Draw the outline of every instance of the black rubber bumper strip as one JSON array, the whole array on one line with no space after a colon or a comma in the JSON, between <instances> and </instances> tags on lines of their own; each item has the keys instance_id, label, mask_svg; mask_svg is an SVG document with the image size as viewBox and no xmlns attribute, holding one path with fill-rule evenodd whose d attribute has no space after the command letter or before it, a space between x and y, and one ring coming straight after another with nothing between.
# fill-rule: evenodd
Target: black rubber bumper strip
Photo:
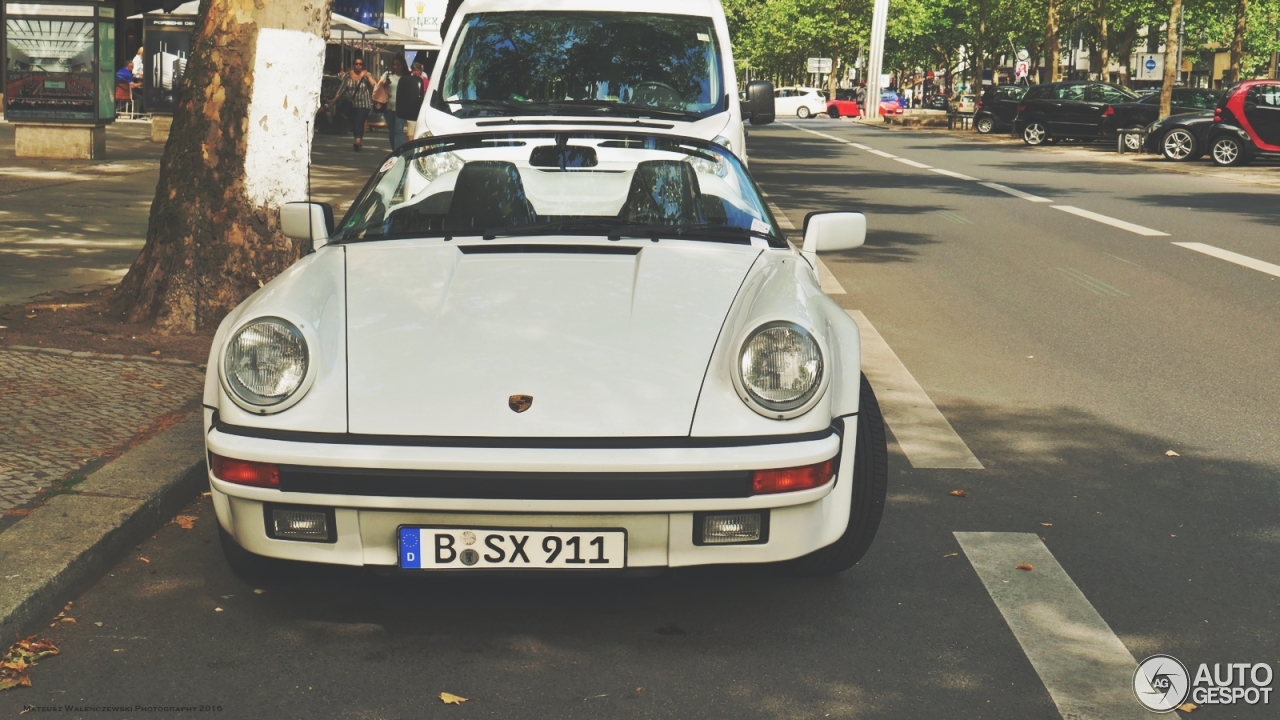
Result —
<instances>
[{"instance_id":1,"label":"black rubber bumper strip","mask_svg":"<svg viewBox=\"0 0 1280 720\"><path fill-rule=\"evenodd\" d=\"M469 436L416 436L400 435L309 432L246 427L223 423L215 410L212 425L215 430L228 435L288 442L337 445L354 445L400 447L504 448L585 449L712 448L743 447L817 441L836 435L842 437L845 418L838 418L827 428L812 432L775 435L716 437L668 436L634 437L491 437Z\"/></svg>"}]
</instances>

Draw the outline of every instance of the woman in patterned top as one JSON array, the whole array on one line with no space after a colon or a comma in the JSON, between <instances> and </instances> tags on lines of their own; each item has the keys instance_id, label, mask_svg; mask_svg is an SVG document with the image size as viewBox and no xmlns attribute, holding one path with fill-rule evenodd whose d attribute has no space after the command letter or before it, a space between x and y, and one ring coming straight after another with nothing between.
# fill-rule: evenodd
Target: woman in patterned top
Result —
<instances>
[{"instance_id":1,"label":"woman in patterned top","mask_svg":"<svg viewBox=\"0 0 1280 720\"><path fill-rule=\"evenodd\" d=\"M346 98L351 104L349 112L353 136L353 151L361 151L366 121L372 108L372 93L374 82L371 74L365 71L363 59L356 59L350 72L344 75L338 91L330 102L334 103L340 98Z\"/></svg>"}]
</instances>

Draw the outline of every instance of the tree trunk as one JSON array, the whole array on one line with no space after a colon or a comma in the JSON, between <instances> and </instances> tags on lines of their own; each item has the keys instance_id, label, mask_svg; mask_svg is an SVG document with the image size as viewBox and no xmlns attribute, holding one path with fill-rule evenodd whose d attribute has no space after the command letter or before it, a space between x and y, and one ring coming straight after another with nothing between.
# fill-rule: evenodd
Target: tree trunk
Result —
<instances>
[{"instance_id":1,"label":"tree trunk","mask_svg":"<svg viewBox=\"0 0 1280 720\"><path fill-rule=\"evenodd\" d=\"M972 64L974 72L973 84L969 91L977 97L982 93L985 65L985 49L984 45L986 26L987 8L985 0L979 0L979 22L972 55Z\"/></svg>"},{"instance_id":2,"label":"tree trunk","mask_svg":"<svg viewBox=\"0 0 1280 720\"><path fill-rule=\"evenodd\" d=\"M286 202L306 200L311 126L317 111L331 0L294 0L286 3L249 0L202 0L182 95L163 156L144 247L116 292L117 307L133 322L152 322L164 333L189 333L214 327L240 301L295 262L309 248L297 246L279 232L278 208Z\"/></svg>"},{"instance_id":3,"label":"tree trunk","mask_svg":"<svg viewBox=\"0 0 1280 720\"><path fill-rule=\"evenodd\" d=\"M1100 66L1100 79L1104 82L1110 82L1108 70L1110 59L1108 43L1109 39L1108 33L1107 0L1099 0L1099 32L1098 47Z\"/></svg>"},{"instance_id":4,"label":"tree trunk","mask_svg":"<svg viewBox=\"0 0 1280 720\"><path fill-rule=\"evenodd\" d=\"M1172 0L1167 33L1163 83L1160 98L1159 119L1167 118L1171 113L1172 92L1178 73L1177 63L1178 57L1178 28L1182 5L1182 0Z\"/></svg>"},{"instance_id":5,"label":"tree trunk","mask_svg":"<svg viewBox=\"0 0 1280 720\"><path fill-rule=\"evenodd\" d=\"M1045 53L1049 82L1057 82L1061 80L1060 66L1061 50L1059 31L1059 16L1060 0L1048 0L1048 10L1045 45Z\"/></svg>"},{"instance_id":6,"label":"tree trunk","mask_svg":"<svg viewBox=\"0 0 1280 720\"><path fill-rule=\"evenodd\" d=\"M1236 8L1236 18L1233 41L1231 49L1230 60L1231 64L1230 69L1231 78L1230 83L1239 82L1241 78L1241 67L1244 38L1246 28L1247 0L1238 0Z\"/></svg>"}]
</instances>

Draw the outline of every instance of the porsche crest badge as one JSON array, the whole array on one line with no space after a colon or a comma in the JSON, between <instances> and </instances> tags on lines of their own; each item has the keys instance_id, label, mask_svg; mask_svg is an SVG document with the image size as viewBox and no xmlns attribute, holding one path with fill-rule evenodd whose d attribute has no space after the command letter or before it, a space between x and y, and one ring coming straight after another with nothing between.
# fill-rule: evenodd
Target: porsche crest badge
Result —
<instances>
[{"instance_id":1,"label":"porsche crest badge","mask_svg":"<svg viewBox=\"0 0 1280 720\"><path fill-rule=\"evenodd\" d=\"M533 400L532 395L522 394L514 394L509 397L509 406L511 410L517 413L523 413L531 407Z\"/></svg>"}]
</instances>

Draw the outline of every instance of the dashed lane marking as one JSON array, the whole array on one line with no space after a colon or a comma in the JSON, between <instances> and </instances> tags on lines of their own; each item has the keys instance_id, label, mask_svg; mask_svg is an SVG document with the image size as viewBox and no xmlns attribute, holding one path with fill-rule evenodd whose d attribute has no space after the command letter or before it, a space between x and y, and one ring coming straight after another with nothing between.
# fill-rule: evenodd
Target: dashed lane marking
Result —
<instances>
[{"instance_id":1,"label":"dashed lane marking","mask_svg":"<svg viewBox=\"0 0 1280 720\"><path fill-rule=\"evenodd\" d=\"M886 158L891 159L899 159L898 156L873 148L870 148L866 151L875 155Z\"/></svg>"},{"instance_id":2,"label":"dashed lane marking","mask_svg":"<svg viewBox=\"0 0 1280 720\"><path fill-rule=\"evenodd\" d=\"M978 178L966 175L956 172L940 168L930 168L932 172L957 179L968 181L978 182Z\"/></svg>"},{"instance_id":3,"label":"dashed lane marking","mask_svg":"<svg viewBox=\"0 0 1280 720\"><path fill-rule=\"evenodd\" d=\"M827 295L842 294L847 294L847 292L822 260L818 257L818 272L820 287ZM770 201L769 206L771 211L783 229L793 231L798 230L782 210Z\"/></svg>"},{"instance_id":4,"label":"dashed lane marking","mask_svg":"<svg viewBox=\"0 0 1280 720\"><path fill-rule=\"evenodd\" d=\"M1280 277L1280 266L1240 254L1202 243L1194 242L1175 242L1171 244L1198 252L1277 277Z\"/></svg>"},{"instance_id":5,"label":"dashed lane marking","mask_svg":"<svg viewBox=\"0 0 1280 720\"><path fill-rule=\"evenodd\" d=\"M991 182L979 182L980 185L1032 202L1041 203L1052 203L1052 200L1000 184Z\"/></svg>"},{"instance_id":6,"label":"dashed lane marking","mask_svg":"<svg viewBox=\"0 0 1280 720\"><path fill-rule=\"evenodd\" d=\"M1132 655L1035 534L955 532L956 539L1032 665L1063 718L1073 720L1138 720L1152 717L1138 703L1132 692L1132 677L1137 664ZM1029 572L1016 568L1025 562L1034 568Z\"/></svg>"},{"instance_id":7,"label":"dashed lane marking","mask_svg":"<svg viewBox=\"0 0 1280 720\"><path fill-rule=\"evenodd\" d=\"M1140 235L1150 237L1168 237L1167 233L1142 226L1083 209L1067 205L1052 205L1054 209L1065 212Z\"/></svg>"},{"instance_id":8,"label":"dashed lane marking","mask_svg":"<svg viewBox=\"0 0 1280 720\"><path fill-rule=\"evenodd\" d=\"M984 469L981 464L891 348L861 311L845 310L860 327L863 370L876 393L885 420L907 458L915 468Z\"/></svg>"},{"instance_id":9,"label":"dashed lane marking","mask_svg":"<svg viewBox=\"0 0 1280 720\"><path fill-rule=\"evenodd\" d=\"M896 161L909 166L921 169L932 169L932 166L912 160L906 158L898 157Z\"/></svg>"}]
</instances>

